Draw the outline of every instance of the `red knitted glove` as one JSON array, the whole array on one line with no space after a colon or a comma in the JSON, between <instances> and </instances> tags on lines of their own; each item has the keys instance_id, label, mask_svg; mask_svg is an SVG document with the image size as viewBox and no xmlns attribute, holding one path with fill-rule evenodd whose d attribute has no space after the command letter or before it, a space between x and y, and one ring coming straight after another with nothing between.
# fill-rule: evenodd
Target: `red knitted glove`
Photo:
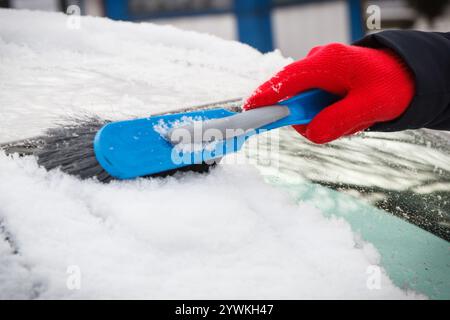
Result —
<instances>
[{"instance_id":1,"label":"red knitted glove","mask_svg":"<svg viewBox=\"0 0 450 320\"><path fill-rule=\"evenodd\" d=\"M308 89L319 88L343 96L343 99L322 110L308 125L293 126L299 133L315 143L326 143L343 136L352 134L368 128L375 123L392 120L400 116L407 108L411 101L414 94L414 80L408 69L399 58L391 51L387 49L376 49L338 44L331 44L313 48L306 58L293 63L287 66L272 78L263 84L249 97L244 106L245 110L263 106L271 105Z\"/></svg>"}]
</instances>

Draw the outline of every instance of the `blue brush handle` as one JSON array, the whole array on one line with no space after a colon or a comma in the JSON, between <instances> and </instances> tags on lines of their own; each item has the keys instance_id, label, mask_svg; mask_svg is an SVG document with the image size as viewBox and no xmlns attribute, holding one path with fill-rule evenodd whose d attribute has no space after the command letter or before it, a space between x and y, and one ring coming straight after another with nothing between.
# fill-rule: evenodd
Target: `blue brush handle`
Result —
<instances>
[{"instance_id":1,"label":"blue brush handle","mask_svg":"<svg viewBox=\"0 0 450 320\"><path fill-rule=\"evenodd\" d=\"M245 138L261 132L285 126L305 124L309 123L318 113L326 107L339 100L339 97L322 90L314 89L302 93L283 101L276 105L253 109L245 112L235 114L228 117L219 118L202 121L202 130L205 132L210 129L221 132L221 136L226 140L239 136L246 132ZM195 126L192 124L176 128L169 131L167 135L168 140L174 144L178 143L180 135L180 130L187 130L192 138L195 136ZM200 135L201 142L208 142L206 137Z\"/></svg>"},{"instance_id":2,"label":"blue brush handle","mask_svg":"<svg viewBox=\"0 0 450 320\"><path fill-rule=\"evenodd\" d=\"M302 93L281 102L277 105L254 109L222 119L218 119L218 121L224 121L226 127L233 123L233 127L248 130L245 134L230 136L224 135L226 138L218 143L212 150L204 150L194 153L194 158L200 159L205 162L220 158L227 154L239 151L247 139L252 136L266 131L286 126L306 124L310 122L320 111L334 103L340 99L340 97L322 90L314 89ZM261 118L265 118L262 126L251 126L254 124L261 124ZM208 120L203 123L207 126Z\"/></svg>"},{"instance_id":3,"label":"blue brush handle","mask_svg":"<svg viewBox=\"0 0 450 320\"><path fill-rule=\"evenodd\" d=\"M221 108L201 110L174 114L169 114L109 123L102 127L97 133L94 140L94 152L99 163L110 175L119 179L127 179L164 172L221 158L227 154L238 151L250 136L268 130L291 125L308 123L322 110L340 98L321 90L311 90L281 102L275 106L270 106L239 113ZM236 134L229 137L224 134L225 139L218 140L210 144L208 143L200 150L191 151L176 147L173 141L155 129L163 123L169 125L184 121L185 118L198 119L202 120L203 127L229 129L237 128L246 129L255 129L243 134Z\"/></svg>"},{"instance_id":4,"label":"blue brush handle","mask_svg":"<svg viewBox=\"0 0 450 320\"><path fill-rule=\"evenodd\" d=\"M259 128L269 130L285 126L307 124L321 111L325 108L338 101L341 97L319 89L314 89L302 93L285 100L278 103L278 105L287 107L289 110L289 115L281 119Z\"/></svg>"}]
</instances>

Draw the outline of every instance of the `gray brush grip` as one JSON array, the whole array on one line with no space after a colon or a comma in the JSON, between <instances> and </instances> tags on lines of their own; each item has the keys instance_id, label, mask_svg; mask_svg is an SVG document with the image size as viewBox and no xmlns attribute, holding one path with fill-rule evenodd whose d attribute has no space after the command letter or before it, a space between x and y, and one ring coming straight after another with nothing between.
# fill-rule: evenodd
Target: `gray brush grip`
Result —
<instances>
[{"instance_id":1,"label":"gray brush grip","mask_svg":"<svg viewBox=\"0 0 450 320\"><path fill-rule=\"evenodd\" d=\"M289 115L290 113L288 108L284 106L270 106L262 108L258 108L247 111L231 116L217 119L213 119L182 126L171 129L167 134L168 140L173 144L179 143L187 138L191 142L194 137L194 143L209 142L213 140L219 136L228 139L241 135L249 130L256 129L281 119Z\"/></svg>"}]
</instances>

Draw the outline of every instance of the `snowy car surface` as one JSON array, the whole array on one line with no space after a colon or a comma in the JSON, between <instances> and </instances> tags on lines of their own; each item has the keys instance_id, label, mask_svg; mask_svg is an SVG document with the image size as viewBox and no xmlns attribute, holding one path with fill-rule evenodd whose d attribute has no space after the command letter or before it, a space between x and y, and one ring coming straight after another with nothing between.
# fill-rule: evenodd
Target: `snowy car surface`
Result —
<instances>
[{"instance_id":1,"label":"snowy car surface","mask_svg":"<svg viewBox=\"0 0 450 320\"><path fill-rule=\"evenodd\" d=\"M418 143L392 144L377 136L351 138L321 149L310 144L287 128L278 132L279 150L276 165L254 164L244 150L234 161L226 160L207 174L184 173L173 177L112 182L106 185L94 180L83 181L56 170L48 172L39 166L33 157L8 156L0 151L0 298L44 299L49 298L235 298L358 298L396 298L401 299L448 298L449 253L445 225L448 221L447 202L435 204L445 218L436 219L435 236L399 219L386 224L397 230L405 230L403 240L417 241L419 250L436 252L438 257L423 256L438 276L431 289L411 281L405 268L393 269L382 255L391 246L365 232L366 223L390 214L376 209L361 197L382 208L376 201L387 198L381 187L400 192L423 190L435 196L448 197L448 149L436 148L432 145ZM291 61L277 51L264 55L245 45L171 27L110 21L102 18L83 18L75 29L64 14L8 10L0 11L0 143L41 135L50 127L72 121L71 117L95 116L112 120L120 120L176 110L182 107L247 96L262 81ZM394 155L415 153L416 158L399 157L395 159L375 157L380 149ZM329 187L358 193L356 198L333 190ZM393 264L411 264L400 254ZM371 224L374 235L384 225ZM385 151L392 145L396 152Z\"/></svg>"}]
</instances>

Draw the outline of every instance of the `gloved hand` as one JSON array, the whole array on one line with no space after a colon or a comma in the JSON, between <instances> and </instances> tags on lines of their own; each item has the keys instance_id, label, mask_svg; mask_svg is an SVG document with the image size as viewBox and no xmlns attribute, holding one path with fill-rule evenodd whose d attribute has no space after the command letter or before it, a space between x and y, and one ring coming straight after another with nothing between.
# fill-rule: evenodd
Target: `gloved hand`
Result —
<instances>
[{"instance_id":1,"label":"gloved hand","mask_svg":"<svg viewBox=\"0 0 450 320\"><path fill-rule=\"evenodd\" d=\"M408 68L393 52L387 49L376 49L338 44L330 44L312 49L306 58L293 63L287 66L272 78L260 86L248 99L244 105L245 110L274 104L289 97L309 89L318 88L340 95L344 98L323 110L307 125L293 126L297 131L308 139L316 143L326 143L345 135L349 135L368 128L377 122L389 121L398 117L406 110L412 99L415 91L413 77Z\"/></svg>"}]
</instances>

